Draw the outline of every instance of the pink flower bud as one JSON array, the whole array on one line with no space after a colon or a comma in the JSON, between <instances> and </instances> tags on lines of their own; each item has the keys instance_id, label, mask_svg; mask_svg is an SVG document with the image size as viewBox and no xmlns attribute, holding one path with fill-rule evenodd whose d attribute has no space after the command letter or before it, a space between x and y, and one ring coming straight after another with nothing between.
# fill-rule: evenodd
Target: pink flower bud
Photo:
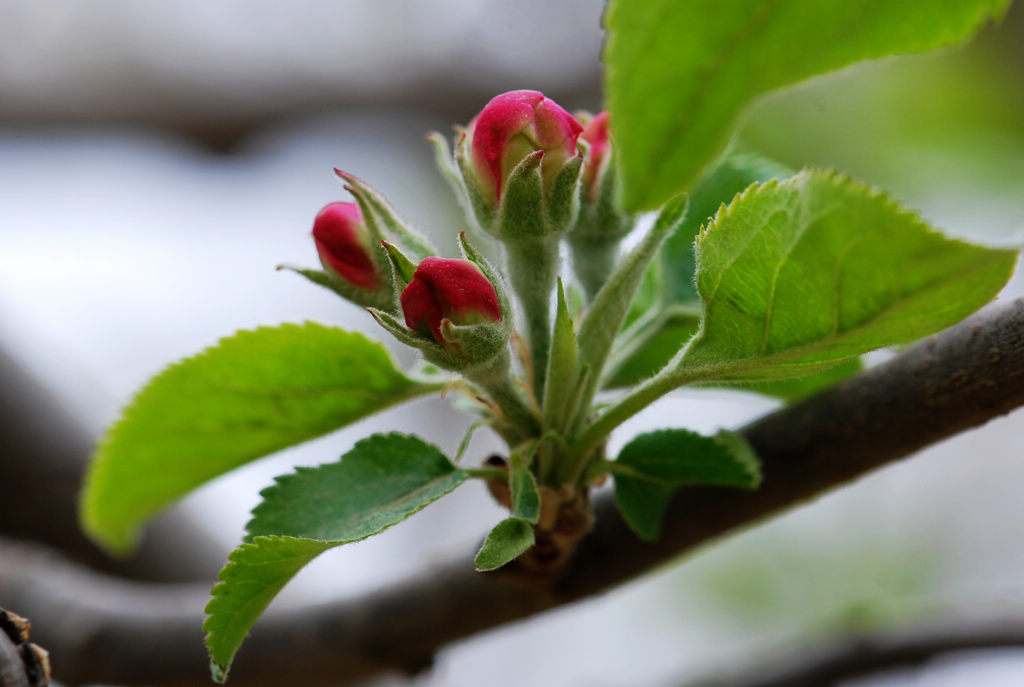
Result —
<instances>
[{"instance_id":1,"label":"pink flower bud","mask_svg":"<svg viewBox=\"0 0 1024 687\"><path fill-rule=\"evenodd\" d=\"M326 268L353 285L365 289L377 289L380 284L377 268L368 251L368 234L358 205L346 202L333 202L321 209L315 218L312 233L321 261Z\"/></svg>"},{"instance_id":2,"label":"pink flower bud","mask_svg":"<svg viewBox=\"0 0 1024 687\"><path fill-rule=\"evenodd\" d=\"M581 138L589 144L589 155L583 170L582 181L587 198L592 201L596 200L597 194L597 182L611 148L608 124L609 115L607 111L602 111L590 119L582 129Z\"/></svg>"},{"instance_id":3,"label":"pink flower bud","mask_svg":"<svg viewBox=\"0 0 1024 687\"><path fill-rule=\"evenodd\" d=\"M428 257L420 263L407 287L401 292L400 301L407 326L424 334L431 334L440 344L451 345L443 337L441 329L442 320L447 319L457 325L468 325L486 321L499 322L502 317L495 288L478 267L468 260Z\"/></svg>"},{"instance_id":4,"label":"pink flower bud","mask_svg":"<svg viewBox=\"0 0 1024 687\"><path fill-rule=\"evenodd\" d=\"M541 172L547 184L571 157L576 156L576 142L582 128L575 118L553 101L536 91L520 90L508 92L493 98L470 124L467 132L470 137L472 163L482 190L493 197L495 202L500 201L503 185L514 167L531 153L544 150Z\"/></svg>"}]
</instances>

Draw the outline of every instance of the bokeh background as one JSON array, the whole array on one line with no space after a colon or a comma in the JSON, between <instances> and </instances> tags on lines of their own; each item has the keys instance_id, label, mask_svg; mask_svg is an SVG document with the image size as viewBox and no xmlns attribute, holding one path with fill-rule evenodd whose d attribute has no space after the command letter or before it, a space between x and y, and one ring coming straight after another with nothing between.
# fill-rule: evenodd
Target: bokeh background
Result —
<instances>
[{"instance_id":1,"label":"bokeh background","mask_svg":"<svg viewBox=\"0 0 1024 687\"><path fill-rule=\"evenodd\" d=\"M538 88L568 108L601 109L601 0L447 0L425 3L401 0L141 3L124 0L0 0L0 349L98 435L142 383L163 366L240 328L310 319L383 336L365 313L289 273L274 271L277 263L317 264L309 232L316 210L346 196L331 171L335 165L358 175L385 193L402 213L451 252L464 220L434 168L424 134L468 121L494 94L514 88ZM1024 611L1024 414L1017 412L945 443L592 601L498 630L449 648L415 685L668 685L729 671L828 637L955 611ZM1024 6L1019 0L1001 26L987 29L967 48L855 67L772 97L751 110L734 143L793 165L831 166L886 189L949 233L996 245L1024 244ZM326 554L298 577L276 603L302 603L359 593L473 549L501 515L478 484L471 484L382 536ZM420 433L453 454L471 420L437 400L422 400L246 467L205 486L183 503L226 553L238 542L259 489L290 467L332 461L371 431L395 429ZM679 392L635 419L614 436L613 450L634 432L679 421L701 431L737 426L774 408L774 402L736 391ZM856 682L861 686L1024 685L1024 650L950 657L923 668ZM481 460L497 443L483 431L472 440L467 460ZM1024 294L1019 275L1003 297ZM379 684L406 684L387 676Z\"/></svg>"}]
</instances>

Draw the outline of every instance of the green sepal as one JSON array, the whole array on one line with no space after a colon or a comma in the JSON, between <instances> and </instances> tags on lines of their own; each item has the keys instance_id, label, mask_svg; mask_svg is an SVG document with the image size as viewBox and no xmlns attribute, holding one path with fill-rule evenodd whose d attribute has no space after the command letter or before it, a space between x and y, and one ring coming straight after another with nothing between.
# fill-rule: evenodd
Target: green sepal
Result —
<instances>
[{"instance_id":1,"label":"green sepal","mask_svg":"<svg viewBox=\"0 0 1024 687\"><path fill-rule=\"evenodd\" d=\"M433 149L436 167L451 189L460 205L464 206L467 211L471 211L466 189L456 165L446 138L440 132L432 131L426 137Z\"/></svg>"},{"instance_id":2,"label":"green sepal","mask_svg":"<svg viewBox=\"0 0 1024 687\"><path fill-rule=\"evenodd\" d=\"M387 308L393 307L394 299L393 290L390 284L375 290L369 290L357 287L324 270L319 270L283 264L277 266L276 270L286 270L299 274L315 284L327 288L343 298L356 304L365 307Z\"/></svg>"},{"instance_id":3,"label":"green sepal","mask_svg":"<svg viewBox=\"0 0 1024 687\"><path fill-rule=\"evenodd\" d=\"M401 244L420 259L437 254L437 251L422 234L400 218L388 202L378 193L360 179L349 173L335 168L336 175L346 182L345 188L354 196L362 212L364 220L370 230L380 238L386 235Z\"/></svg>"},{"instance_id":4,"label":"green sepal","mask_svg":"<svg viewBox=\"0 0 1024 687\"><path fill-rule=\"evenodd\" d=\"M473 263L493 286L497 296L503 324L508 328L509 337L513 326L513 309L509 294L509 289L504 277L469 241L465 232L460 232L458 238L458 244L460 252L465 259Z\"/></svg>"},{"instance_id":5,"label":"green sepal","mask_svg":"<svg viewBox=\"0 0 1024 687\"><path fill-rule=\"evenodd\" d=\"M538 240L550 234L544 211L545 201L544 187L541 165L544 155L544 150L539 150L523 158L510 173L505 181L495 226L491 233L504 242L526 242Z\"/></svg>"},{"instance_id":6,"label":"green sepal","mask_svg":"<svg viewBox=\"0 0 1024 687\"><path fill-rule=\"evenodd\" d=\"M483 191L473 169L468 150L468 136L464 130L460 130L457 135L457 140L455 148L455 160L463 181L463 185L471 212L468 213L476 226L484 232L495 235L494 226L498 208L498 204L491 194Z\"/></svg>"},{"instance_id":7,"label":"green sepal","mask_svg":"<svg viewBox=\"0 0 1024 687\"><path fill-rule=\"evenodd\" d=\"M400 294L403 289L411 282L414 277L417 266L414 262L404 255L398 247L386 241L382 241L382 246L384 250L391 268L392 277L394 282L394 290L396 294Z\"/></svg>"},{"instance_id":8,"label":"green sepal","mask_svg":"<svg viewBox=\"0 0 1024 687\"><path fill-rule=\"evenodd\" d=\"M572 158L566 162L555 178L544 205L549 234L564 235L574 224L578 215L580 204L580 181L582 174L583 156L578 153Z\"/></svg>"}]
</instances>

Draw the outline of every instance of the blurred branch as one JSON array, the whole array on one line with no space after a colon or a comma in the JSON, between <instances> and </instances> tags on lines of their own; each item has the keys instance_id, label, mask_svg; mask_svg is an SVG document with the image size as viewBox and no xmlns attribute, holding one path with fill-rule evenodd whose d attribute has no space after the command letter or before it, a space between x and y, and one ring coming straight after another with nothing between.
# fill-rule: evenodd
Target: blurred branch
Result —
<instances>
[{"instance_id":1,"label":"blurred branch","mask_svg":"<svg viewBox=\"0 0 1024 687\"><path fill-rule=\"evenodd\" d=\"M1024 620L1019 613L1016 617L981 618L977 617L941 616L918 625L843 638L830 645L812 649L803 648L795 655L781 661L761 661L751 666L747 675L728 678L718 678L694 684L690 687L827 687L855 678L890 670L920 666L941 655L955 652L1004 648L1024 647Z\"/></svg>"},{"instance_id":2,"label":"blurred branch","mask_svg":"<svg viewBox=\"0 0 1024 687\"><path fill-rule=\"evenodd\" d=\"M705 487L685 489L672 501L661 540L653 545L638 540L622 521L607 493L596 500L597 524L567 568L556 578L534 576L514 564L494 574L476 574L469 556L369 595L306 608L273 609L259 622L239 654L230 682L238 687L300 682L312 686L354 681L387 670L415 671L427 667L438 648L472 634L597 594L648 571L732 529L751 524L959 432L974 427L1024 404L1024 299L990 309L912 347L890 361L803 402L767 416L742 430L763 460L765 482L757 492ZM0 550L0 598L34 618L38 640L52 651L55 677L72 684L91 683L182 685L204 680L207 668L200 628L209 585L172 587L125 582L89 572L38 551L5 547Z\"/></svg>"},{"instance_id":3,"label":"blurred branch","mask_svg":"<svg viewBox=\"0 0 1024 687\"><path fill-rule=\"evenodd\" d=\"M96 440L58 401L47 393L10 357L0 349L0 520L0 535L41 541L58 549L74 560L123 576L159 581L209 579L219 569L224 553L192 519L179 512L170 512L154 523L156 530L131 561L115 561L105 555L83 534L78 524L77 505L85 467Z\"/></svg>"}]
</instances>

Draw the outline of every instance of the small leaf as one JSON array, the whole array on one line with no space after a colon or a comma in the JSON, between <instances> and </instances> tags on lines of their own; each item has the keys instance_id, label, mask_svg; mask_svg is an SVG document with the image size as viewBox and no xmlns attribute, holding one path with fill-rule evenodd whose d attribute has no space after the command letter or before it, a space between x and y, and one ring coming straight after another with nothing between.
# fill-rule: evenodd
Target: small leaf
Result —
<instances>
[{"instance_id":1,"label":"small leaf","mask_svg":"<svg viewBox=\"0 0 1024 687\"><path fill-rule=\"evenodd\" d=\"M276 484L261 491L263 500L253 511L253 517L247 525L248 540L263 535L282 535L344 543L360 540L377 533L399 522L455 488L466 479L465 471L457 467L435 447L414 436L392 433L384 435L374 435L357 443L340 461L311 468L298 467L294 473L276 478Z\"/></svg>"},{"instance_id":2,"label":"small leaf","mask_svg":"<svg viewBox=\"0 0 1024 687\"><path fill-rule=\"evenodd\" d=\"M511 493L512 511L512 516L533 524L538 523L540 511L540 496L535 478L525 463L520 453L513 453L510 459L509 478L509 485Z\"/></svg>"},{"instance_id":3,"label":"small leaf","mask_svg":"<svg viewBox=\"0 0 1024 687\"><path fill-rule=\"evenodd\" d=\"M289 537L260 537L250 543L244 544L229 554L229 562L219 574L219 581L212 590L212 597L206 608L207 618L203 626L206 636L206 643L211 659L211 673L217 682L225 682L233 658L253 625L270 603L285 585L303 567L321 553L339 544Z\"/></svg>"},{"instance_id":4,"label":"small leaf","mask_svg":"<svg viewBox=\"0 0 1024 687\"><path fill-rule=\"evenodd\" d=\"M627 323L637 320L644 312L649 322L642 331L630 332L636 339L627 345L630 350L617 353L615 369L611 371L604 383L605 389L630 386L652 376L666 365L697 331L700 317L690 312L700 305L695 283L695 267L694 240L701 228L720 208L753 183L792 175L793 171L770 159L751 154L743 154L726 157L698 182L691 193L685 215L680 224L661 248L658 261L652 264L645 275L643 287L648 291L635 299ZM651 317L661 310L661 318ZM649 293L654 286L657 293Z\"/></svg>"},{"instance_id":5,"label":"small leaf","mask_svg":"<svg viewBox=\"0 0 1024 687\"><path fill-rule=\"evenodd\" d=\"M673 493L679 487L686 484L713 485L754 489L760 482L760 465L752 450L738 434L722 430L712 438L682 429L669 429L639 435L623 448L613 466L616 503L625 520L641 538L652 541L658 539L664 514Z\"/></svg>"},{"instance_id":6,"label":"small leaf","mask_svg":"<svg viewBox=\"0 0 1024 687\"><path fill-rule=\"evenodd\" d=\"M387 407L443 387L442 383L415 382L399 370L383 346L361 335L312 323L290 324L239 332L198 355L170 366L140 391L102 442L90 468L82 498L81 515L85 530L99 543L113 552L126 553L132 548L140 526L163 507L211 479L262 456L330 432Z\"/></svg>"},{"instance_id":7,"label":"small leaf","mask_svg":"<svg viewBox=\"0 0 1024 687\"><path fill-rule=\"evenodd\" d=\"M951 0L939 3L916 0L730 0L647 0L643 2L612 0L605 16L608 32L605 87L620 163L623 195L628 210L652 209L691 185L703 169L721 154L742 111L761 94L864 60L925 51L964 41L989 18L1002 16L1010 0Z\"/></svg>"},{"instance_id":8,"label":"small leaf","mask_svg":"<svg viewBox=\"0 0 1024 687\"><path fill-rule=\"evenodd\" d=\"M727 205L740 193L752 184L791 176L794 172L782 164L761 156L750 154L740 154L726 157L695 184L691 193L686 213L680 225L661 249L659 257L664 277L663 298L666 305L695 303L699 301L694 278L696 266L694 250L694 242L702 226L709 222L723 205Z\"/></svg>"},{"instance_id":9,"label":"small leaf","mask_svg":"<svg viewBox=\"0 0 1024 687\"><path fill-rule=\"evenodd\" d=\"M246 543L232 553L213 590L205 626L214 677L222 682L239 647L258 617L286 583L307 563L325 550L374 535L399 522L454 489L466 479L466 472L454 466L438 449L416 437L394 433L372 436L357 443L340 461L313 468L297 468L295 473L277 478L277 483L262 492L263 502L254 509Z\"/></svg>"},{"instance_id":10,"label":"small leaf","mask_svg":"<svg viewBox=\"0 0 1024 687\"><path fill-rule=\"evenodd\" d=\"M884 194L834 173L806 170L788 180L751 187L719 213L697 241L697 286L704 306L700 333L688 345L677 366L680 380L750 382L807 375L881 347L912 341L949 327L994 298L1011 275L1017 259L1017 251L986 248L941 236L914 214L903 209Z\"/></svg>"},{"instance_id":11,"label":"small leaf","mask_svg":"<svg viewBox=\"0 0 1024 687\"><path fill-rule=\"evenodd\" d=\"M573 321L569 313L561 280L558 280L556 314L544 394L543 399L543 417L545 427L549 429L562 430L568 407L576 390L579 373L579 351L573 327Z\"/></svg>"},{"instance_id":12,"label":"small leaf","mask_svg":"<svg viewBox=\"0 0 1024 687\"><path fill-rule=\"evenodd\" d=\"M475 558L475 568L481 572L494 570L501 567L510 562L529 549L534 543L535 539L533 529L529 523L520 518L510 517L497 524L488 535Z\"/></svg>"}]
</instances>

